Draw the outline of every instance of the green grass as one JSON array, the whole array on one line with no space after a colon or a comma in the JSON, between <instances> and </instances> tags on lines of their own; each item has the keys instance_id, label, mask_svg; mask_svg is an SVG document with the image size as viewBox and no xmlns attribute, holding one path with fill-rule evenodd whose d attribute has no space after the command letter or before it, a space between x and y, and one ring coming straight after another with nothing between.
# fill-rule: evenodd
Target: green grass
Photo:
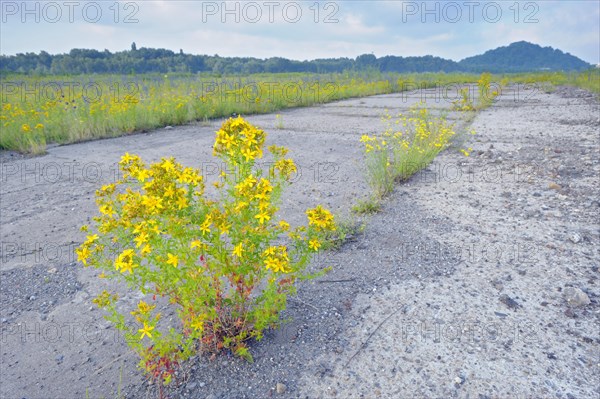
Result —
<instances>
[{"instance_id":1,"label":"green grass","mask_svg":"<svg viewBox=\"0 0 600 399\"><path fill-rule=\"evenodd\" d=\"M352 212L359 214L372 214L380 212L382 206L381 202L378 198L372 197L367 199L359 200L352 208Z\"/></svg>"},{"instance_id":2,"label":"green grass","mask_svg":"<svg viewBox=\"0 0 600 399\"><path fill-rule=\"evenodd\" d=\"M585 71L579 72L548 72L526 73L501 75L506 79L513 83L518 83L532 85L537 88L546 92L550 92L554 91L556 86L572 86L587 90L600 96L600 68L596 68Z\"/></svg>"},{"instance_id":3,"label":"green grass","mask_svg":"<svg viewBox=\"0 0 600 399\"><path fill-rule=\"evenodd\" d=\"M338 250L347 242L355 237L364 231L366 224L359 220L353 217L346 217L344 218L336 217L336 230L327 234L322 246L326 250Z\"/></svg>"}]
</instances>

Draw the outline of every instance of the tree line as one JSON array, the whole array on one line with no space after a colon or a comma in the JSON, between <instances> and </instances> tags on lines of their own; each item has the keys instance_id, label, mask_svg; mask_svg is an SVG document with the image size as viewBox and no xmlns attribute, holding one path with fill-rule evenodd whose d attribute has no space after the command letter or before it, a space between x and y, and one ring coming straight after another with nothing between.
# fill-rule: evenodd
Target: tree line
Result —
<instances>
[{"instance_id":1,"label":"tree line","mask_svg":"<svg viewBox=\"0 0 600 399\"><path fill-rule=\"evenodd\" d=\"M115 52L86 49L72 49L69 53L52 55L43 50L38 54L30 52L13 55L0 55L0 71L33 74L129 74L178 72L183 73L247 74L292 72L327 73L376 70L382 72L414 73L419 72L480 72L488 70L492 72L542 70L546 69L557 70L585 69L591 66L568 53L564 54L558 50L548 51L539 51L540 47L533 48L535 54L531 53L532 46L524 49L521 42L518 49L508 47L511 57L506 57L506 50L500 54L490 52L458 62L429 55L404 57L391 55L378 58L372 54L364 54L354 58L331 58L300 61L277 57L262 59L247 57L222 57L218 55L194 55L165 49L139 48L133 43L130 50Z\"/></svg>"}]
</instances>

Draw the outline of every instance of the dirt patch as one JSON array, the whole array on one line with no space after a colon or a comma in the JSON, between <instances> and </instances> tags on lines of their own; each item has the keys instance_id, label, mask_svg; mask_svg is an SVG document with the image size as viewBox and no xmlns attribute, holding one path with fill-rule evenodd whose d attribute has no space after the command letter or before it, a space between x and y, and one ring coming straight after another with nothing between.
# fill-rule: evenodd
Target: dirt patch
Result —
<instances>
[{"instance_id":1,"label":"dirt patch","mask_svg":"<svg viewBox=\"0 0 600 399\"><path fill-rule=\"evenodd\" d=\"M2 323L9 323L24 312L32 311L40 314L43 321L54 308L70 300L80 288L81 284L77 280L78 266L74 264L69 264L50 268L40 265L24 269L13 269L0 273L0 302L2 306L0 310L0 319Z\"/></svg>"}]
</instances>

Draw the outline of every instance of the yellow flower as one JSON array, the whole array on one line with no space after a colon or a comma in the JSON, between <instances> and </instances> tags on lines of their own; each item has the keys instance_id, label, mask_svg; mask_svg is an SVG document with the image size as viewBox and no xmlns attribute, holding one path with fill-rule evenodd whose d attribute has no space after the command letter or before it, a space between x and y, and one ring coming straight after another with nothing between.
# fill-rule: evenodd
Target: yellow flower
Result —
<instances>
[{"instance_id":1,"label":"yellow flower","mask_svg":"<svg viewBox=\"0 0 600 399\"><path fill-rule=\"evenodd\" d=\"M129 153L125 153L121 158L120 162L118 162L122 165L124 165L132 162L139 159L139 157L135 155L130 155Z\"/></svg>"},{"instance_id":2,"label":"yellow flower","mask_svg":"<svg viewBox=\"0 0 600 399\"><path fill-rule=\"evenodd\" d=\"M258 214L254 217L254 218L258 219L260 224L264 224L264 222L270 220L270 215L269 217L268 213L262 212Z\"/></svg>"},{"instance_id":3,"label":"yellow flower","mask_svg":"<svg viewBox=\"0 0 600 399\"><path fill-rule=\"evenodd\" d=\"M254 159L255 153L255 152L249 149L243 149L242 151L242 155L243 155L246 161L250 161Z\"/></svg>"},{"instance_id":4,"label":"yellow flower","mask_svg":"<svg viewBox=\"0 0 600 399\"><path fill-rule=\"evenodd\" d=\"M314 249L312 250L316 251L320 248L321 244L317 239L311 239L309 242L309 248Z\"/></svg>"},{"instance_id":5,"label":"yellow flower","mask_svg":"<svg viewBox=\"0 0 600 399\"><path fill-rule=\"evenodd\" d=\"M145 322L143 325L143 328L137 331L141 333L140 340L141 340L145 337L143 336L147 336L151 338L152 336L151 331L155 328L152 326L148 326Z\"/></svg>"},{"instance_id":6,"label":"yellow flower","mask_svg":"<svg viewBox=\"0 0 600 399\"><path fill-rule=\"evenodd\" d=\"M203 223L200 227L200 230L204 233L209 233L210 231L210 227L212 223L212 221L210 215L208 215Z\"/></svg>"},{"instance_id":7,"label":"yellow flower","mask_svg":"<svg viewBox=\"0 0 600 399\"><path fill-rule=\"evenodd\" d=\"M200 250L203 246L202 242L199 240L195 240L190 243L190 248L192 249L196 248L200 248Z\"/></svg>"},{"instance_id":8,"label":"yellow flower","mask_svg":"<svg viewBox=\"0 0 600 399\"><path fill-rule=\"evenodd\" d=\"M241 201L235 206L234 210L239 213L239 212L249 205L247 202Z\"/></svg>"},{"instance_id":9,"label":"yellow flower","mask_svg":"<svg viewBox=\"0 0 600 399\"><path fill-rule=\"evenodd\" d=\"M23 124L21 128L22 131L25 132L30 132L31 130L30 126L28 125L30 124Z\"/></svg>"},{"instance_id":10,"label":"yellow flower","mask_svg":"<svg viewBox=\"0 0 600 399\"><path fill-rule=\"evenodd\" d=\"M103 308L109 305L113 302L119 299L117 294L111 294L105 290L103 290L97 297L92 300L92 302L96 304L98 307Z\"/></svg>"},{"instance_id":11,"label":"yellow flower","mask_svg":"<svg viewBox=\"0 0 600 399\"><path fill-rule=\"evenodd\" d=\"M170 253L167 254L167 259L166 263L176 267L178 266L179 260L177 256Z\"/></svg>"},{"instance_id":12,"label":"yellow flower","mask_svg":"<svg viewBox=\"0 0 600 399\"><path fill-rule=\"evenodd\" d=\"M203 330L204 324L202 319L200 318L194 318L193 322L190 324L192 328L193 328L198 331L202 332Z\"/></svg>"},{"instance_id":13,"label":"yellow flower","mask_svg":"<svg viewBox=\"0 0 600 399\"><path fill-rule=\"evenodd\" d=\"M155 306L155 305L152 306L143 301L140 301L138 304L138 309L139 313L144 314L145 314L152 310Z\"/></svg>"},{"instance_id":14,"label":"yellow flower","mask_svg":"<svg viewBox=\"0 0 600 399\"><path fill-rule=\"evenodd\" d=\"M87 259L89 258L90 254L89 248L87 246L83 246L81 247L76 249L77 259L77 260L81 262L86 266L87 266Z\"/></svg>"},{"instance_id":15,"label":"yellow flower","mask_svg":"<svg viewBox=\"0 0 600 399\"><path fill-rule=\"evenodd\" d=\"M231 225L224 222L222 222L219 226L220 231L221 229L221 234L229 234L229 233L231 226Z\"/></svg>"},{"instance_id":16,"label":"yellow flower","mask_svg":"<svg viewBox=\"0 0 600 399\"><path fill-rule=\"evenodd\" d=\"M164 192L164 196L166 197L170 197L174 196L175 192L172 186L168 186L165 190Z\"/></svg>"},{"instance_id":17,"label":"yellow flower","mask_svg":"<svg viewBox=\"0 0 600 399\"><path fill-rule=\"evenodd\" d=\"M148 238L148 237L147 233L143 232L134 239L137 248L138 248L143 244L147 242Z\"/></svg>"},{"instance_id":18,"label":"yellow flower","mask_svg":"<svg viewBox=\"0 0 600 399\"><path fill-rule=\"evenodd\" d=\"M288 224L285 220L281 220L279 223L280 228L284 231L288 231L290 227L289 222Z\"/></svg>"},{"instance_id":19,"label":"yellow flower","mask_svg":"<svg viewBox=\"0 0 600 399\"><path fill-rule=\"evenodd\" d=\"M36 123L35 129L43 129L44 127L44 125L40 123L38 123L37 125Z\"/></svg>"},{"instance_id":20,"label":"yellow flower","mask_svg":"<svg viewBox=\"0 0 600 399\"><path fill-rule=\"evenodd\" d=\"M233 136L226 133L221 137L220 142L224 145L225 145L228 150L231 146L235 144L235 139Z\"/></svg>"},{"instance_id":21,"label":"yellow flower","mask_svg":"<svg viewBox=\"0 0 600 399\"><path fill-rule=\"evenodd\" d=\"M272 256L276 254L277 248L278 247L271 246L270 247L266 249L263 253L265 256Z\"/></svg>"},{"instance_id":22,"label":"yellow flower","mask_svg":"<svg viewBox=\"0 0 600 399\"><path fill-rule=\"evenodd\" d=\"M177 205L180 210L184 208L188 205L187 199L184 197L179 197L177 201Z\"/></svg>"},{"instance_id":23,"label":"yellow flower","mask_svg":"<svg viewBox=\"0 0 600 399\"><path fill-rule=\"evenodd\" d=\"M149 254L152 250L152 247L150 245L146 244L140 251L141 255L145 255Z\"/></svg>"},{"instance_id":24,"label":"yellow flower","mask_svg":"<svg viewBox=\"0 0 600 399\"><path fill-rule=\"evenodd\" d=\"M161 166L166 172L173 171L175 170L175 166L172 161L171 159L163 159Z\"/></svg>"},{"instance_id":25,"label":"yellow flower","mask_svg":"<svg viewBox=\"0 0 600 399\"><path fill-rule=\"evenodd\" d=\"M99 236L97 234L94 234L86 236L86 244L90 244L99 239Z\"/></svg>"},{"instance_id":26,"label":"yellow flower","mask_svg":"<svg viewBox=\"0 0 600 399\"><path fill-rule=\"evenodd\" d=\"M243 245L244 244L240 243L239 244L235 246L232 252L234 256L236 256L239 258L241 258L243 253Z\"/></svg>"},{"instance_id":27,"label":"yellow flower","mask_svg":"<svg viewBox=\"0 0 600 399\"><path fill-rule=\"evenodd\" d=\"M107 215L107 216L111 216L115 213L111 205L107 204L103 205L99 209L101 213Z\"/></svg>"},{"instance_id":28,"label":"yellow flower","mask_svg":"<svg viewBox=\"0 0 600 399\"><path fill-rule=\"evenodd\" d=\"M162 202L162 198L157 197L153 196L143 196L142 198L142 202L148 209L150 213L157 212L163 208Z\"/></svg>"},{"instance_id":29,"label":"yellow flower","mask_svg":"<svg viewBox=\"0 0 600 399\"><path fill-rule=\"evenodd\" d=\"M115 269L121 271L119 272L124 273L128 270L131 275L133 270L136 266L133 262L133 257L136 253L131 249L126 249L120 254L115 262Z\"/></svg>"},{"instance_id":30,"label":"yellow flower","mask_svg":"<svg viewBox=\"0 0 600 399\"><path fill-rule=\"evenodd\" d=\"M134 177L137 178L138 181L143 182L150 176L149 172L145 169L139 169Z\"/></svg>"}]
</instances>

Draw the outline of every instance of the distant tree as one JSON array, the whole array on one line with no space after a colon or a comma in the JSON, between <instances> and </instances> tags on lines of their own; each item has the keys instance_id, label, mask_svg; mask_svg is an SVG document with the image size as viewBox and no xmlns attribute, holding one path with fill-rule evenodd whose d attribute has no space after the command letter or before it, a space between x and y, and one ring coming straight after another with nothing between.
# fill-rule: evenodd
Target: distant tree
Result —
<instances>
[{"instance_id":1,"label":"distant tree","mask_svg":"<svg viewBox=\"0 0 600 399\"><path fill-rule=\"evenodd\" d=\"M131 45L131 51L136 51L137 49L136 43L134 41Z\"/></svg>"}]
</instances>

